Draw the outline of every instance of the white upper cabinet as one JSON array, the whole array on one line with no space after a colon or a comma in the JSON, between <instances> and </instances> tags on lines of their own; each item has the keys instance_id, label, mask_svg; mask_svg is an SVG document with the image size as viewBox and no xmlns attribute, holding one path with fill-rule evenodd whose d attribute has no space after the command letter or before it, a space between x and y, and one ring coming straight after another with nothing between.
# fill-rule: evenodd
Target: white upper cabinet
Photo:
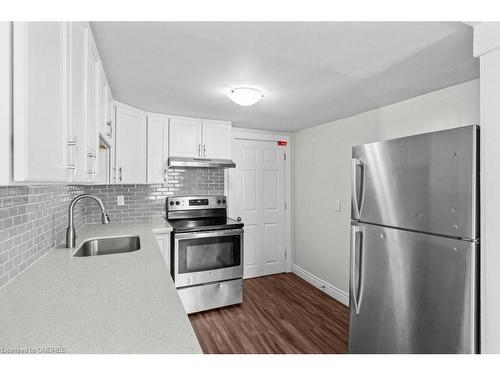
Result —
<instances>
[{"instance_id":1,"label":"white upper cabinet","mask_svg":"<svg viewBox=\"0 0 500 375\"><path fill-rule=\"evenodd\" d=\"M105 84L105 111L106 135L108 139L112 139L114 130L114 104L111 90L108 82L106 79Z\"/></svg>"},{"instance_id":2,"label":"white upper cabinet","mask_svg":"<svg viewBox=\"0 0 500 375\"><path fill-rule=\"evenodd\" d=\"M0 109L0 185L9 185L12 181L12 146L11 142L12 136L12 60L12 31L11 22L0 22Z\"/></svg>"},{"instance_id":3,"label":"white upper cabinet","mask_svg":"<svg viewBox=\"0 0 500 375\"><path fill-rule=\"evenodd\" d=\"M86 146L87 139L86 124L87 99L86 96L86 71L87 35L87 30L81 22L71 22L69 26L70 43L69 44L69 74L70 78L69 99L68 149L68 163L70 170L70 181L84 183L88 181Z\"/></svg>"},{"instance_id":4,"label":"white upper cabinet","mask_svg":"<svg viewBox=\"0 0 500 375\"><path fill-rule=\"evenodd\" d=\"M96 181L98 171L99 129L103 129L103 135L111 138L114 123L111 91L100 61L99 55L88 22L14 22L12 31L13 77L13 172L13 181L91 183Z\"/></svg>"},{"instance_id":5,"label":"white upper cabinet","mask_svg":"<svg viewBox=\"0 0 500 375\"><path fill-rule=\"evenodd\" d=\"M97 158L99 143L99 87L100 65L99 56L94 41L90 32L88 33L87 56L87 157L89 182L95 181L97 174L98 162Z\"/></svg>"},{"instance_id":6,"label":"white upper cabinet","mask_svg":"<svg viewBox=\"0 0 500 375\"><path fill-rule=\"evenodd\" d=\"M111 135L111 139L110 162L110 183L117 183L116 168L116 120L115 105L111 93L110 89L107 98L107 115L111 124L110 129Z\"/></svg>"},{"instance_id":7,"label":"white upper cabinet","mask_svg":"<svg viewBox=\"0 0 500 375\"><path fill-rule=\"evenodd\" d=\"M111 112L112 106L112 100L111 93L104 69L101 62L100 66L99 83L99 131L102 136L111 144L112 133L113 129L112 124Z\"/></svg>"},{"instance_id":8,"label":"white upper cabinet","mask_svg":"<svg viewBox=\"0 0 500 375\"><path fill-rule=\"evenodd\" d=\"M120 103L116 103L116 159L117 183L143 184L146 183L146 158L147 154L146 127L146 112L137 109Z\"/></svg>"},{"instance_id":9,"label":"white upper cabinet","mask_svg":"<svg viewBox=\"0 0 500 375\"><path fill-rule=\"evenodd\" d=\"M13 31L13 112L14 122L13 126L14 146L14 181L41 181L64 182L69 178L67 155L68 91L68 24L61 22L14 22Z\"/></svg>"},{"instance_id":10,"label":"white upper cabinet","mask_svg":"<svg viewBox=\"0 0 500 375\"><path fill-rule=\"evenodd\" d=\"M168 131L169 121L168 117L159 115L148 115L147 124L147 136L148 140L147 145L147 183L167 183L168 161Z\"/></svg>"},{"instance_id":11,"label":"white upper cabinet","mask_svg":"<svg viewBox=\"0 0 500 375\"><path fill-rule=\"evenodd\" d=\"M98 130L100 135L107 138L109 136L109 132L108 127L106 121L106 94L107 86L106 77L101 63L99 63L98 74Z\"/></svg>"},{"instance_id":12,"label":"white upper cabinet","mask_svg":"<svg viewBox=\"0 0 500 375\"><path fill-rule=\"evenodd\" d=\"M201 120L193 119L185 119L173 118L170 120L169 141L170 156L187 157L202 157L202 124Z\"/></svg>"},{"instance_id":13,"label":"white upper cabinet","mask_svg":"<svg viewBox=\"0 0 500 375\"><path fill-rule=\"evenodd\" d=\"M149 120L146 112L123 104L115 105L107 78L89 24L85 22L14 22L12 32L12 59L13 81L12 99L13 119L13 181L20 182L121 183L139 184L168 182L168 156L196 158L227 159L231 158L231 123L227 122L154 114L149 115ZM100 135L111 148L100 148Z\"/></svg>"},{"instance_id":14,"label":"white upper cabinet","mask_svg":"<svg viewBox=\"0 0 500 375\"><path fill-rule=\"evenodd\" d=\"M218 121L203 121L203 138L204 142L203 147L203 155L205 158L216 159L231 159L231 124L226 122Z\"/></svg>"},{"instance_id":15,"label":"white upper cabinet","mask_svg":"<svg viewBox=\"0 0 500 375\"><path fill-rule=\"evenodd\" d=\"M189 119L171 118L170 123L169 138L170 156L179 157L207 158L230 159L231 137L231 124L228 122L207 120Z\"/></svg>"}]
</instances>

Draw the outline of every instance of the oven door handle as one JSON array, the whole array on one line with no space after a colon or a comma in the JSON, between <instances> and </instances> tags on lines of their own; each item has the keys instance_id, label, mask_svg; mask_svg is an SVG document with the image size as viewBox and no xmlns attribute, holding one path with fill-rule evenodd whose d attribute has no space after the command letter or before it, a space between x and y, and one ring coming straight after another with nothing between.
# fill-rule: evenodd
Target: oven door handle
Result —
<instances>
[{"instance_id":1,"label":"oven door handle","mask_svg":"<svg viewBox=\"0 0 500 375\"><path fill-rule=\"evenodd\" d=\"M177 233L174 235L175 239L183 239L200 238L204 238L224 236L239 235L243 234L243 229L236 229L232 230L223 230L213 231L197 232Z\"/></svg>"}]
</instances>

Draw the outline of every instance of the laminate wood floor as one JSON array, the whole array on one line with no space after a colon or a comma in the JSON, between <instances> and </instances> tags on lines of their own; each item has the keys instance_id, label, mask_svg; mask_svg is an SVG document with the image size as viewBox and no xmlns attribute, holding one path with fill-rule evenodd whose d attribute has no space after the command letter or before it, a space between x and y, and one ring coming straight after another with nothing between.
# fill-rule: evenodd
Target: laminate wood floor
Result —
<instances>
[{"instance_id":1,"label":"laminate wood floor","mask_svg":"<svg viewBox=\"0 0 500 375\"><path fill-rule=\"evenodd\" d=\"M289 273L244 280L244 301L242 305L193 314L189 316L190 320L204 353L314 353L347 353L349 313L347 307L293 274Z\"/></svg>"}]
</instances>

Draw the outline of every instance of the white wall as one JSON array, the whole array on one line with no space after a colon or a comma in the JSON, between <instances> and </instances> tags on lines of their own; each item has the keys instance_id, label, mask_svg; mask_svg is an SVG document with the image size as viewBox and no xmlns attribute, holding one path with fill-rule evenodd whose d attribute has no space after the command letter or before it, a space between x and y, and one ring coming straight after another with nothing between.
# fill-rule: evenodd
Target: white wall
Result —
<instances>
[{"instance_id":1,"label":"white wall","mask_svg":"<svg viewBox=\"0 0 500 375\"><path fill-rule=\"evenodd\" d=\"M346 294L348 287L351 151L351 146L365 143L466 125L479 124L479 79L464 83L351 117L324 124L295 133L292 140L293 148L293 226L294 264ZM335 212L334 207L335 200L340 200L342 204L342 212Z\"/></svg>"},{"instance_id":2,"label":"white wall","mask_svg":"<svg viewBox=\"0 0 500 375\"><path fill-rule=\"evenodd\" d=\"M11 146L12 130L12 73L12 22L0 22L0 185L8 185L11 178L11 160L12 150Z\"/></svg>"}]
</instances>

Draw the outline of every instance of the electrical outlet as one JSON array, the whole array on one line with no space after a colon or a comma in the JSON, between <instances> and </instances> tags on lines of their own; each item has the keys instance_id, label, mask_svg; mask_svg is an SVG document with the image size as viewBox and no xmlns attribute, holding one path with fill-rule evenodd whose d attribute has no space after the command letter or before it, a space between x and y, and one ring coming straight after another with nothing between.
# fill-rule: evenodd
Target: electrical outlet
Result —
<instances>
[{"instance_id":1,"label":"electrical outlet","mask_svg":"<svg viewBox=\"0 0 500 375\"><path fill-rule=\"evenodd\" d=\"M335 210L336 212L340 212L342 207L341 202L340 200L336 200L335 203Z\"/></svg>"},{"instance_id":2,"label":"electrical outlet","mask_svg":"<svg viewBox=\"0 0 500 375\"><path fill-rule=\"evenodd\" d=\"M118 196L117 197L117 205L119 206L123 206L125 204L124 201L124 196L120 196L122 195Z\"/></svg>"}]
</instances>

